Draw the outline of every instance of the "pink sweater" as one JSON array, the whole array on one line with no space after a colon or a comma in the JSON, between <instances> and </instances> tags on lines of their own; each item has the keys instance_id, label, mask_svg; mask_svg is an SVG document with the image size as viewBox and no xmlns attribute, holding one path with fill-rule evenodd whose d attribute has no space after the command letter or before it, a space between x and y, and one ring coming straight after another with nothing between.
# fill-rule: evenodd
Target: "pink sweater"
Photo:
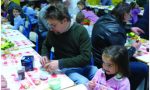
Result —
<instances>
[{"instance_id":1,"label":"pink sweater","mask_svg":"<svg viewBox=\"0 0 150 90\"><path fill-rule=\"evenodd\" d=\"M130 90L130 83L128 78L126 77L121 78L117 78L117 75L116 75L108 80L106 81L105 71L104 73L103 69L99 69L95 75L93 79L96 80L97 83L95 88L93 89L96 90ZM106 88L108 89L101 89L102 87ZM91 90L90 88L89 90Z\"/></svg>"},{"instance_id":2,"label":"pink sweater","mask_svg":"<svg viewBox=\"0 0 150 90\"><path fill-rule=\"evenodd\" d=\"M100 18L92 11L86 10L82 10L83 15L84 13L85 18L86 18L95 23L96 23L96 21Z\"/></svg>"}]
</instances>

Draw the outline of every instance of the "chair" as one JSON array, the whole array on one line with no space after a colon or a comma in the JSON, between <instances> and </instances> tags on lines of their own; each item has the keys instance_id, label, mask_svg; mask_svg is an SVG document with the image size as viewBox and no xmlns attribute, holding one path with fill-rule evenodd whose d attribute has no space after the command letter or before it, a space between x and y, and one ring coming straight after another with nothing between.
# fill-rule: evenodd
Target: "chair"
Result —
<instances>
[{"instance_id":1,"label":"chair","mask_svg":"<svg viewBox=\"0 0 150 90\"><path fill-rule=\"evenodd\" d=\"M24 31L24 26L19 26L19 30L22 34Z\"/></svg>"},{"instance_id":2,"label":"chair","mask_svg":"<svg viewBox=\"0 0 150 90\"><path fill-rule=\"evenodd\" d=\"M25 28L25 26L19 26L19 30L22 34L28 38L28 33Z\"/></svg>"},{"instance_id":3,"label":"chair","mask_svg":"<svg viewBox=\"0 0 150 90\"><path fill-rule=\"evenodd\" d=\"M90 65L94 65L94 61L93 54L91 52L90 64Z\"/></svg>"},{"instance_id":4,"label":"chair","mask_svg":"<svg viewBox=\"0 0 150 90\"><path fill-rule=\"evenodd\" d=\"M31 31L29 34L29 40L30 40L36 44L35 50L38 52L38 34L35 32Z\"/></svg>"},{"instance_id":5,"label":"chair","mask_svg":"<svg viewBox=\"0 0 150 90\"><path fill-rule=\"evenodd\" d=\"M50 60L53 60L54 54L54 47L52 47L50 53Z\"/></svg>"},{"instance_id":6,"label":"chair","mask_svg":"<svg viewBox=\"0 0 150 90\"><path fill-rule=\"evenodd\" d=\"M30 21L27 15L26 18L25 23L25 27L26 35L24 35L28 38L29 38L29 34L31 30L32 26Z\"/></svg>"}]
</instances>

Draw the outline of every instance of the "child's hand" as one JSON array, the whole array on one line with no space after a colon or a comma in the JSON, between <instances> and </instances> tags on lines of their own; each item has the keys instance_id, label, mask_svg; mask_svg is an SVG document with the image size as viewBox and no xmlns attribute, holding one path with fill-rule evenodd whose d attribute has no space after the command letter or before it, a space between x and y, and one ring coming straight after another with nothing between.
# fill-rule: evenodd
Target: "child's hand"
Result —
<instances>
[{"instance_id":1,"label":"child's hand","mask_svg":"<svg viewBox=\"0 0 150 90\"><path fill-rule=\"evenodd\" d=\"M140 47L141 45L141 42L137 41L131 45L133 46L131 47L135 47L137 51Z\"/></svg>"},{"instance_id":2,"label":"child's hand","mask_svg":"<svg viewBox=\"0 0 150 90\"><path fill-rule=\"evenodd\" d=\"M98 90L115 90L113 89L108 86L101 84L100 85Z\"/></svg>"},{"instance_id":3,"label":"child's hand","mask_svg":"<svg viewBox=\"0 0 150 90\"><path fill-rule=\"evenodd\" d=\"M138 35L142 34L143 32L144 34L144 31L138 27L133 27L132 26L131 31Z\"/></svg>"},{"instance_id":4,"label":"child's hand","mask_svg":"<svg viewBox=\"0 0 150 90\"><path fill-rule=\"evenodd\" d=\"M93 90L96 86L96 80L93 80L89 81L88 85L90 89L92 89Z\"/></svg>"},{"instance_id":5,"label":"child's hand","mask_svg":"<svg viewBox=\"0 0 150 90\"><path fill-rule=\"evenodd\" d=\"M107 90L107 87L103 86L102 87L101 85L100 90Z\"/></svg>"}]
</instances>

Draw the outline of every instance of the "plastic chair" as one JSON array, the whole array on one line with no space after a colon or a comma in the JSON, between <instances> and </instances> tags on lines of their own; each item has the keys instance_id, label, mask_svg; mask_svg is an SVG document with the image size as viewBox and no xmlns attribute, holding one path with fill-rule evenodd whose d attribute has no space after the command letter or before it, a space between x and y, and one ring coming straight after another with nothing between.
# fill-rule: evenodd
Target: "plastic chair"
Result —
<instances>
[{"instance_id":1,"label":"plastic chair","mask_svg":"<svg viewBox=\"0 0 150 90\"><path fill-rule=\"evenodd\" d=\"M19 30L22 34L24 31L24 26L19 26Z\"/></svg>"},{"instance_id":2,"label":"plastic chair","mask_svg":"<svg viewBox=\"0 0 150 90\"><path fill-rule=\"evenodd\" d=\"M25 27L26 35L24 35L28 38L29 38L29 34L31 30L32 26L30 21L27 15L26 18L25 23Z\"/></svg>"},{"instance_id":3,"label":"plastic chair","mask_svg":"<svg viewBox=\"0 0 150 90\"><path fill-rule=\"evenodd\" d=\"M28 37L28 33L25 28L24 26L19 26L19 30L24 36Z\"/></svg>"},{"instance_id":4,"label":"plastic chair","mask_svg":"<svg viewBox=\"0 0 150 90\"><path fill-rule=\"evenodd\" d=\"M52 47L50 53L50 58L49 56L50 60L53 60L54 54L54 47Z\"/></svg>"},{"instance_id":5,"label":"plastic chair","mask_svg":"<svg viewBox=\"0 0 150 90\"><path fill-rule=\"evenodd\" d=\"M30 40L36 44L35 50L38 52L38 34L36 32L32 32L32 30L29 34L29 40Z\"/></svg>"},{"instance_id":6,"label":"plastic chair","mask_svg":"<svg viewBox=\"0 0 150 90\"><path fill-rule=\"evenodd\" d=\"M90 65L94 65L94 60L92 52L91 54Z\"/></svg>"}]
</instances>

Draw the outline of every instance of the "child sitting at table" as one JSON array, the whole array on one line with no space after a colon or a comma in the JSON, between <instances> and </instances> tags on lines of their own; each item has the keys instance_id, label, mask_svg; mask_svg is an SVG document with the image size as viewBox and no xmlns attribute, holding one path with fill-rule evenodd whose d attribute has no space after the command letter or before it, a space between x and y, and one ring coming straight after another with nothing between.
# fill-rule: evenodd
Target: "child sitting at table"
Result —
<instances>
[{"instance_id":1,"label":"child sitting at table","mask_svg":"<svg viewBox=\"0 0 150 90\"><path fill-rule=\"evenodd\" d=\"M85 17L83 13L82 12L78 12L76 18L76 22L80 24L84 24L83 23Z\"/></svg>"},{"instance_id":2,"label":"child sitting at table","mask_svg":"<svg viewBox=\"0 0 150 90\"><path fill-rule=\"evenodd\" d=\"M117 46L113 46L107 47L103 52L102 57L103 65L102 63L102 68L99 69L92 80L90 81L89 81L88 85L88 89L91 90L130 90L130 83L128 78L127 77L129 73L129 67L128 52L126 48L125 47L116 45Z\"/></svg>"},{"instance_id":3,"label":"child sitting at table","mask_svg":"<svg viewBox=\"0 0 150 90\"><path fill-rule=\"evenodd\" d=\"M99 18L93 11L86 8L85 1L82 0L78 2L77 5L78 7L84 15L85 17L86 18L90 20L91 22L96 23L96 22Z\"/></svg>"},{"instance_id":4,"label":"child sitting at table","mask_svg":"<svg viewBox=\"0 0 150 90\"><path fill-rule=\"evenodd\" d=\"M141 9L140 9L138 4L136 2L132 2L130 3L131 11L130 10L131 17L131 21L129 21L133 24L135 24L138 20L138 14L140 13Z\"/></svg>"},{"instance_id":5,"label":"child sitting at table","mask_svg":"<svg viewBox=\"0 0 150 90\"><path fill-rule=\"evenodd\" d=\"M31 2L29 3L28 3L25 13L25 14L28 18L30 22L32 27L31 28L32 31L34 31L38 24L38 19L37 18L35 8L34 10L35 4Z\"/></svg>"},{"instance_id":6,"label":"child sitting at table","mask_svg":"<svg viewBox=\"0 0 150 90\"><path fill-rule=\"evenodd\" d=\"M24 26L25 19L20 16L22 15L20 15L22 11L23 10L18 9L20 8L15 7L13 8L14 22L14 26L11 28L14 30L19 30L20 25L21 26Z\"/></svg>"}]
</instances>

